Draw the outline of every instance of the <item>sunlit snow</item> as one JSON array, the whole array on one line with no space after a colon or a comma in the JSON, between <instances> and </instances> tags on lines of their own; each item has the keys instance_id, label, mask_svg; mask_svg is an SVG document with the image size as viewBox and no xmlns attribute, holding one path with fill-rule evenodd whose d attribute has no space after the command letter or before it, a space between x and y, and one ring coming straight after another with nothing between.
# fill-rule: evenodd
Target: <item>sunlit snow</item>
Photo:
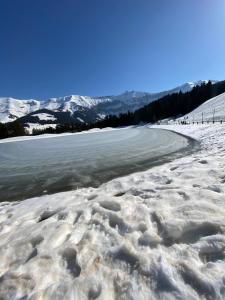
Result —
<instances>
[{"instance_id":1,"label":"sunlit snow","mask_svg":"<svg viewBox=\"0 0 225 300\"><path fill-rule=\"evenodd\" d=\"M180 118L180 120L185 120L188 122L205 122L210 121L221 122L221 121L225 122L225 93L222 94L211 99L205 102L190 113Z\"/></svg>"},{"instance_id":2,"label":"sunlit snow","mask_svg":"<svg viewBox=\"0 0 225 300\"><path fill-rule=\"evenodd\" d=\"M36 117L40 120L53 121L57 119L53 116L53 115L45 113L37 113L39 114L34 114L31 116Z\"/></svg>"}]
</instances>

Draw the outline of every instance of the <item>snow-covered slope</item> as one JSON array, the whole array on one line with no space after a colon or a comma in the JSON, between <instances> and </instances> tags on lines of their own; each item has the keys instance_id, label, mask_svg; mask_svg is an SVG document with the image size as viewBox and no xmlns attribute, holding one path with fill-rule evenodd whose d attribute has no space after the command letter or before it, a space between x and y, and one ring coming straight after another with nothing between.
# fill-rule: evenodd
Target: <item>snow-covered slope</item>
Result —
<instances>
[{"instance_id":1,"label":"snow-covered slope","mask_svg":"<svg viewBox=\"0 0 225 300\"><path fill-rule=\"evenodd\" d=\"M106 98L94 98L83 96L78 96L72 95L68 96L59 98L52 98L48 100L44 101L30 100L20 100L12 98L0 98L0 122L8 122L24 116L35 111L43 109L47 109L56 112L68 112L72 113L78 110L80 106L82 108L87 108L89 109L99 104L100 103L110 101L110 99Z\"/></svg>"},{"instance_id":2,"label":"snow-covered slope","mask_svg":"<svg viewBox=\"0 0 225 300\"><path fill-rule=\"evenodd\" d=\"M12 98L0 98L0 122L4 123L12 121L25 115L32 112L40 109L41 103L40 101L34 100L33 99L29 100L20 100Z\"/></svg>"},{"instance_id":3,"label":"snow-covered slope","mask_svg":"<svg viewBox=\"0 0 225 300\"><path fill-rule=\"evenodd\" d=\"M53 121L57 119L53 116L49 114L45 113L36 113L38 114L33 114L34 117L38 117L39 120L42 120Z\"/></svg>"},{"instance_id":4,"label":"snow-covered slope","mask_svg":"<svg viewBox=\"0 0 225 300\"><path fill-rule=\"evenodd\" d=\"M107 115L123 113L136 110L147 104L168 94L175 93L180 91L185 92L190 91L195 86L208 81L199 81L197 82L190 82L177 87L174 89L158 93L149 93L133 91L129 91L117 96L94 97L73 95L57 98L52 98L44 101L30 100L20 100L12 98L0 98L0 122L8 122L24 116L35 111L45 109L57 112L69 112L71 115L77 112L83 111L82 116L78 115L77 117L80 118L80 122L87 121L90 119L90 115L94 113L97 115L93 118L102 118Z\"/></svg>"},{"instance_id":5,"label":"snow-covered slope","mask_svg":"<svg viewBox=\"0 0 225 300\"><path fill-rule=\"evenodd\" d=\"M193 111L179 119L181 120L185 120L188 122L194 122L199 121L197 122L202 122L202 117L204 122L205 121L225 121L225 93L222 94L209 100L205 102Z\"/></svg>"},{"instance_id":6,"label":"snow-covered slope","mask_svg":"<svg viewBox=\"0 0 225 300\"><path fill-rule=\"evenodd\" d=\"M82 96L76 95L70 95L72 96L68 96L57 98L52 98L46 101L42 102L42 104L41 108L49 109L50 110L64 112L68 112L72 113L78 109L78 107L88 108L90 109L95 106L101 103L110 102L112 98L108 97L101 97L97 98L97 97Z\"/></svg>"},{"instance_id":7,"label":"snow-covered slope","mask_svg":"<svg viewBox=\"0 0 225 300\"><path fill-rule=\"evenodd\" d=\"M199 86L203 84L207 84L208 82L208 80L198 80L200 81L192 82L188 82L182 85L177 88L176 88L172 91L175 92L175 93L181 91L184 93L189 91L195 87L195 86ZM218 81L212 80L211 79L212 84L214 84Z\"/></svg>"}]
</instances>

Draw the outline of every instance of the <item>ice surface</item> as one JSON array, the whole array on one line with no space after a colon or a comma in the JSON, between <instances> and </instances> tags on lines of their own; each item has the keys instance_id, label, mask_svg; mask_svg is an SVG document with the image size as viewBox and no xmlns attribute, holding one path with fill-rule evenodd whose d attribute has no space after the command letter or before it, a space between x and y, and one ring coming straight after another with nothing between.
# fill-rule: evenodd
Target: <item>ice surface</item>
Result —
<instances>
[{"instance_id":1,"label":"ice surface","mask_svg":"<svg viewBox=\"0 0 225 300\"><path fill-rule=\"evenodd\" d=\"M21 142L0 143L0 180L1 184L0 189L1 201L6 201L26 199L31 197L89 186L96 187L102 183L116 177L145 169L154 164L163 162L175 156L184 154L177 153L178 150L191 148L190 142L185 137L166 131L149 129L145 127L139 128L130 128L123 130L90 133L77 135L64 136L47 139L34 139Z\"/></svg>"},{"instance_id":2,"label":"ice surface","mask_svg":"<svg viewBox=\"0 0 225 300\"><path fill-rule=\"evenodd\" d=\"M177 131L191 136L200 140L202 145L201 151L144 172L137 173L111 181L97 188L89 188L30 199L20 202L0 203L0 298L5 300L12 299L99 299L103 300L120 299L153 299L168 300L177 299L188 300L197 299L214 300L225 299L225 173L225 125L190 125L184 126L173 125L160 127Z\"/></svg>"}]
</instances>

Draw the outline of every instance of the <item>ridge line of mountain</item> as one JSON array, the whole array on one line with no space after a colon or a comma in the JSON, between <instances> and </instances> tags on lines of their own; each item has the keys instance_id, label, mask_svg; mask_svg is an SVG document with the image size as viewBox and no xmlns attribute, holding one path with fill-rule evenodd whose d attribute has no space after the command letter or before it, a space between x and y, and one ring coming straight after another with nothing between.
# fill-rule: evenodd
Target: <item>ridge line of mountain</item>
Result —
<instances>
[{"instance_id":1,"label":"ridge line of mountain","mask_svg":"<svg viewBox=\"0 0 225 300\"><path fill-rule=\"evenodd\" d=\"M167 91L156 93L129 91L116 96L105 96L95 97L74 95L56 98L52 98L43 101L31 99L29 100L20 100L12 98L0 98L0 122L5 123L19 119L29 127L31 123L40 125L53 123L53 124L69 122L80 123L86 123L99 121L108 115L118 115L130 111L132 112L144 106L169 94L180 92L187 92L193 89L193 87L198 86L209 81L210 80L202 80L195 82L189 82ZM218 81L212 81L213 84Z\"/></svg>"}]
</instances>

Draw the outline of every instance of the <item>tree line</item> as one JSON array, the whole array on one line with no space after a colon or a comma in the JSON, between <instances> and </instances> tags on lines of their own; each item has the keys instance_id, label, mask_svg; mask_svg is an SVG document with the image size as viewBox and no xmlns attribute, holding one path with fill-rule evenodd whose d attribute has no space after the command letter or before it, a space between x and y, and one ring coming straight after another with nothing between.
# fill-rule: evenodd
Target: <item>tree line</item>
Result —
<instances>
[{"instance_id":1,"label":"tree line","mask_svg":"<svg viewBox=\"0 0 225 300\"><path fill-rule=\"evenodd\" d=\"M91 128L91 124L84 124L67 123L63 124L57 124L55 128L49 127L48 127L44 129L36 129L34 128L32 132L32 135L47 134L58 134L68 132L79 132L90 129Z\"/></svg>"},{"instance_id":2,"label":"tree line","mask_svg":"<svg viewBox=\"0 0 225 300\"><path fill-rule=\"evenodd\" d=\"M15 121L7 123L0 123L0 139L6 138L19 136L26 135L27 133L25 129L22 125L18 120Z\"/></svg>"},{"instance_id":3,"label":"tree line","mask_svg":"<svg viewBox=\"0 0 225 300\"><path fill-rule=\"evenodd\" d=\"M171 118L169 119L180 117L192 111L206 101L224 92L225 92L225 81L217 84L212 84L210 80L207 84L203 83L202 85L194 87L190 92L182 93L184 92L175 93L167 95L139 109L134 112L129 112L118 116L112 115L107 116L105 119L99 122L95 123L95 126L100 128L107 127L114 127L132 125L136 125L142 123L154 123L164 119Z\"/></svg>"}]
</instances>

